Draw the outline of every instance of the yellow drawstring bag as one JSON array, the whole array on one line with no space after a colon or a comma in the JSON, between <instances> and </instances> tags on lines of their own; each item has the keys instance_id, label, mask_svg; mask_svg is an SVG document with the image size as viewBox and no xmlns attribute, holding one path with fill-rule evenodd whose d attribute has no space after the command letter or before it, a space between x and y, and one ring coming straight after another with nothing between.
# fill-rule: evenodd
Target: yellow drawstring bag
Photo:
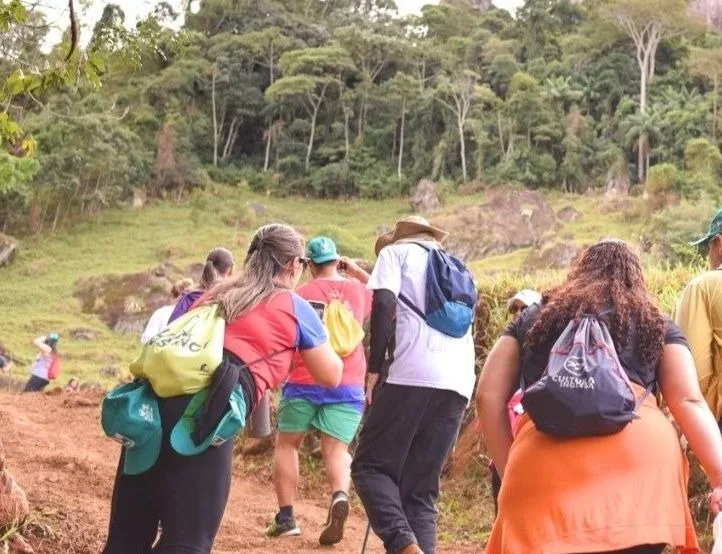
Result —
<instances>
[{"instance_id":1,"label":"yellow drawstring bag","mask_svg":"<svg viewBox=\"0 0 722 554\"><path fill-rule=\"evenodd\" d=\"M130 372L136 377L148 380L158 397L165 398L196 393L210 385L213 374L222 361L225 329L225 321L219 314L217 305L206 305L192 310L174 321L163 331L151 339L144 347L140 355L130 366Z\"/></svg>"},{"instance_id":2,"label":"yellow drawstring bag","mask_svg":"<svg viewBox=\"0 0 722 554\"><path fill-rule=\"evenodd\" d=\"M323 316L323 322L329 334L329 341L334 351L342 358L351 355L362 341L364 337L364 330L352 313L343 302L337 299L332 299L326 307Z\"/></svg>"}]
</instances>

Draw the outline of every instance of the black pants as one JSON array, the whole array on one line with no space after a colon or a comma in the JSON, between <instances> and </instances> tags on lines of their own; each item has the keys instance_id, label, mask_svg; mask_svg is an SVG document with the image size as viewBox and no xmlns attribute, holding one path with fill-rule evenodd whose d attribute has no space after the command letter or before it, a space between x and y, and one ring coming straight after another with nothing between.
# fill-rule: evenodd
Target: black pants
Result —
<instances>
[{"instance_id":1,"label":"black pants","mask_svg":"<svg viewBox=\"0 0 722 554\"><path fill-rule=\"evenodd\" d=\"M111 510L109 535L103 554L210 554L217 533L223 516L230 491L233 441L229 441L218 447L211 447L200 455L185 457L176 453L169 444L170 432L184 411L191 397L187 396L159 401L164 437L160 457L151 470L136 476L123 475L123 455L122 454L114 488ZM153 548L160 523L162 530L160 542Z\"/></svg>"},{"instance_id":2,"label":"black pants","mask_svg":"<svg viewBox=\"0 0 722 554\"><path fill-rule=\"evenodd\" d=\"M49 381L45 379L32 375L28 381L23 391L24 392L41 392L46 388L49 383Z\"/></svg>"},{"instance_id":3,"label":"black pants","mask_svg":"<svg viewBox=\"0 0 722 554\"><path fill-rule=\"evenodd\" d=\"M360 434L359 441L352 465L352 479L374 531L383 541L387 552L398 552L410 544L417 543L425 554L434 554L437 535L437 517L436 502L439 493L440 477L446 459L456 439L467 402L465 398L451 391L386 384L376 395Z\"/></svg>"}]
</instances>

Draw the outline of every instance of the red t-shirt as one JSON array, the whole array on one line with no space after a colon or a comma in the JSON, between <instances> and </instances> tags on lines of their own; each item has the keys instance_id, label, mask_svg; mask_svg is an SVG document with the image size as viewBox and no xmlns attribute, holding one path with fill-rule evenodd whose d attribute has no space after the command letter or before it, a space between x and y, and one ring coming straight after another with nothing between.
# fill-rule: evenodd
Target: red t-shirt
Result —
<instances>
[{"instance_id":1,"label":"red t-shirt","mask_svg":"<svg viewBox=\"0 0 722 554\"><path fill-rule=\"evenodd\" d=\"M308 302L292 292L286 291L277 294L247 313L226 325L225 333L224 348L236 355L247 364L256 386L256 401L259 402L266 390L276 388L282 384L288 375L296 351L311 349L321 345L327 341L327 334L320 319Z\"/></svg>"},{"instance_id":2,"label":"red t-shirt","mask_svg":"<svg viewBox=\"0 0 722 554\"><path fill-rule=\"evenodd\" d=\"M353 314L356 320L362 325L369 316L371 308L372 294L360 281L345 279L341 280L323 279L315 279L304 284L297 290L297 294L309 302L321 318L325 308L333 298L342 301ZM366 359L363 343L360 343L354 351L343 359L343 373L340 385L365 385ZM294 367L289 377L288 383L292 384L311 385L317 384L308 371L300 355L296 355L294 359Z\"/></svg>"}]
</instances>

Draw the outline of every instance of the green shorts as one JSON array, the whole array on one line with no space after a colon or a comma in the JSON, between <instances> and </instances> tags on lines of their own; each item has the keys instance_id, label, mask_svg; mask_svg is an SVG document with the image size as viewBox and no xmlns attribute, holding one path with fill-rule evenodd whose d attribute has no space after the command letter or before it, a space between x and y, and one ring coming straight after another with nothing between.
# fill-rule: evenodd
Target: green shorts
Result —
<instances>
[{"instance_id":1,"label":"green shorts","mask_svg":"<svg viewBox=\"0 0 722 554\"><path fill-rule=\"evenodd\" d=\"M361 422L362 415L351 403L339 403L316 405L304 399L292 398L281 400L278 410L278 428L280 433L304 433L315 429L340 441L347 445L351 443Z\"/></svg>"}]
</instances>

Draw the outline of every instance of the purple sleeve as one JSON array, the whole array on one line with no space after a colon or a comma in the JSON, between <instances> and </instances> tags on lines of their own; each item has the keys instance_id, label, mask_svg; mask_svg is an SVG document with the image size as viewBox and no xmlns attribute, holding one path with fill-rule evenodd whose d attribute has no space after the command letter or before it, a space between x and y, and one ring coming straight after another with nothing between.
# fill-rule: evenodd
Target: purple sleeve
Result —
<instances>
[{"instance_id":1,"label":"purple sleeve","mask_svg":"<svg viewBox=\"0 0 722 554\"><path fill-rule=\"evenodd\" d=\"M295 294L292 296L297 328L297 336L296 345L299 350L308 350L326 343L328 339L326 331L324 326L316 311L306 300Z\"/></svg>"},{"instance_id":2,"label":"purple sleeve","mask_svg":"<svg viewBox=\"0 0 722 554\"><path fill-rule=\"evenodd\" d=\"M183 294L178 301L168 321L169 324L180 317L187 313L195 301L202 295L202 291L195 290Z\"/></svg>"}]
</instances>

